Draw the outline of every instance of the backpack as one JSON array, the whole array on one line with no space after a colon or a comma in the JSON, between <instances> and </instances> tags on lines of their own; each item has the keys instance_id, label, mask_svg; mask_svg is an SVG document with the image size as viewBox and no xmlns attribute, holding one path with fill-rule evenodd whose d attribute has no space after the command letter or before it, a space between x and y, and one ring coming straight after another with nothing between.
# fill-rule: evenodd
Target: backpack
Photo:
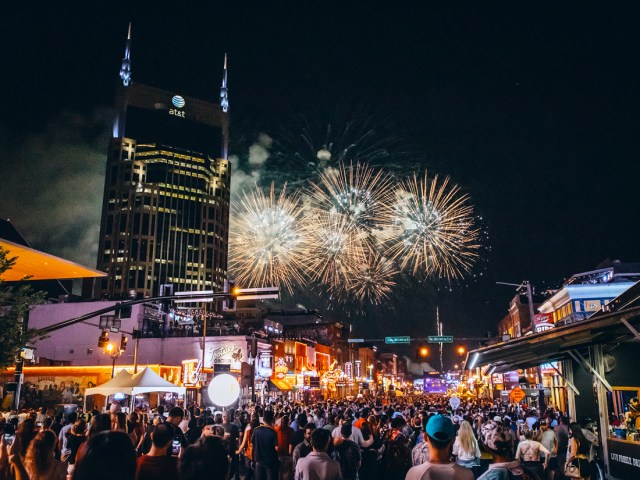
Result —
<instances>
[{"instance_id":1,"label":"backpack","mask_svg":"<svg viewBox=\"0 0 640 480\"><path fill-rule=\"evenodd\" d=\"M382 465L387 472L404 472L406 473L411 466L411 451L408 445L409 442L405 436L401 434L393 435L393 431L390 434L385 441L385 447L382 459Z\"/></svg>"}]
</instances>

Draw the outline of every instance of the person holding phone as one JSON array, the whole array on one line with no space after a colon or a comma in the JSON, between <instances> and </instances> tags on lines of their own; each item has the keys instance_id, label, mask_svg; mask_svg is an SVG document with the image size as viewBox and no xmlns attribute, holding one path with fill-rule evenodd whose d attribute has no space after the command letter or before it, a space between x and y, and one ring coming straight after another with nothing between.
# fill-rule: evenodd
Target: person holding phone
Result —
<instances>
[{"instance_id":1,"label":"person holding phone","mask_svg":"<svg viewBox=\"0 0 640 480\"><path fill-rule=\"evenodd\" d=\"M174 430L165 423L158 425L151 434L152 445L149 453L138 458L136 480L178 480L178 465L177 458L180 453L181 445L179 441L174 439ZM170 455L167 454L170 449L172 450Z\"/></svg>"}]
</instances>

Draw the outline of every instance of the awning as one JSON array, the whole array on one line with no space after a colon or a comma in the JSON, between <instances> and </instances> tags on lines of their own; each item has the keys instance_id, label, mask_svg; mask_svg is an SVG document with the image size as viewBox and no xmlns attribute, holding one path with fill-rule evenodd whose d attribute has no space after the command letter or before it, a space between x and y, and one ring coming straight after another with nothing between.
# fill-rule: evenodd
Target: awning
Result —
<instances>
[{"instance_id":1,"label":"awning","mask_svg":"<svg viewBox=\"0 0 640 480\"><path fill-rule=\"evenodd\" d=\"M15 264L12 268L4 272L1 277L4 282L21 281L28 277L28 280L53 280L98 277L105 277L106 273L86 267L62 258L58 257L0 238L0 246L10 252L8 258L17 257Z\"/></svg>"},{"instance_id":2,"label":"awning","mask_svg":"<svg viewBox=\"0 0 640 480\"><path fill-rule=\"evenodd\" d=\"M272 390L290 391L294 389L293 388L286 380L277 379L273 378L269 380L269 389Z\"/></svg>"},{"instance_id":3,"label":"awning","mask_svg":"<svg viewBox=\"0 0 640 480\"><path fill-rule=\"evenodd\" d=\"M514 370L534 367L543 364L566 359L592 345L616 344L634 339L640 327L640 305L634 305L629 308L615 312L601 312L588 319L535 334L528 335L468 352L465 368L470 369L491 365L490 373L501 373Z\"/></svg>"}]
</instances>

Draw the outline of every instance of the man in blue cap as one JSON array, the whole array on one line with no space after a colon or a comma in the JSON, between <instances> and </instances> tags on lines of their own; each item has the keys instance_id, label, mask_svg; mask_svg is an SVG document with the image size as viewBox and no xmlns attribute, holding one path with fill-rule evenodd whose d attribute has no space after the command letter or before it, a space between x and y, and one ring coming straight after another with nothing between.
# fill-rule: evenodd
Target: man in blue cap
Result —
<instances>
[{"instance_id":1,"label":"man in blue cap","mask_svg":"<svg viewBox=\"0 0 640 480\"><path fill-rule=\"evenodd\" d=\"M426 428L426 438L429 448L429 458L427 462L421 465L413 467L408 471L405 480L474 480L474 475L470 470L460 466L450 460L453 441L456 435L455 427L450 419L442 415L438 414L431 417L428 422Z\"/></svg>"}]
</instances>

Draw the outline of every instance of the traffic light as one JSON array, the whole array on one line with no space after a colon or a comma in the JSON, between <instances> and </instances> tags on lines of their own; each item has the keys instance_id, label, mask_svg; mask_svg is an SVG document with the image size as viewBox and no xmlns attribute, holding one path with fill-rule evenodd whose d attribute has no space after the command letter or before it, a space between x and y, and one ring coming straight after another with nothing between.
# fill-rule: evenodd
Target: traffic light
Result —
<instances>
[{"instance_id":1,"label":"traffic light","mask_svg":"<svg viewBox=\"0 0 640 480\"><path fill-rule=\"evenodd\" d=\"M466 347L465 347L462 345L461 345L457 347L456 350L457 355L461 357L465 355L466 353Z\"/></svg>"},{"instance_id":2,"label":"traffic light","mask_svg":"<svg viewBox=\"0 0 640 480\"><path fill-rule=\"evenodd\" d=\"M100 348L104 348L108 345L109 341L108 330L103 330L99 338L98 343L98 347Z\"/></svg>"},{"instance_id":3,"label":"traffic light","mask_svg":"<svg viewBox=\"0 0 640 480\"><path fill-rule=\"evenodd\" d=\"M228 293L229 295L226 300L226 310L233 311L236 307L236 302L238 291L235 284L235 280L227 280L226 285L225 293Z\"/></svg>"},{"instance_id":4,"label":"traffic light","mask_svg":"<svg viewBox=\"0 0 640 480\"><path fill-rule=\"evenodd\" d=\"M128 342L128 338L127 336L123 334L121 340L120 347L120 351L122 352L126 351L127 346Z\"/></svg>"},{"instance_id":5,"label":"traffic light","mask_svg":"<svg viewBox=\"0 0 640 480\"><path fill-rule=\"evenodd\" d=\"M429 350L426 346L422 346L418 348L416 354L417 358L427 358L429 354Z\"/></svg>"}]
</instances>

